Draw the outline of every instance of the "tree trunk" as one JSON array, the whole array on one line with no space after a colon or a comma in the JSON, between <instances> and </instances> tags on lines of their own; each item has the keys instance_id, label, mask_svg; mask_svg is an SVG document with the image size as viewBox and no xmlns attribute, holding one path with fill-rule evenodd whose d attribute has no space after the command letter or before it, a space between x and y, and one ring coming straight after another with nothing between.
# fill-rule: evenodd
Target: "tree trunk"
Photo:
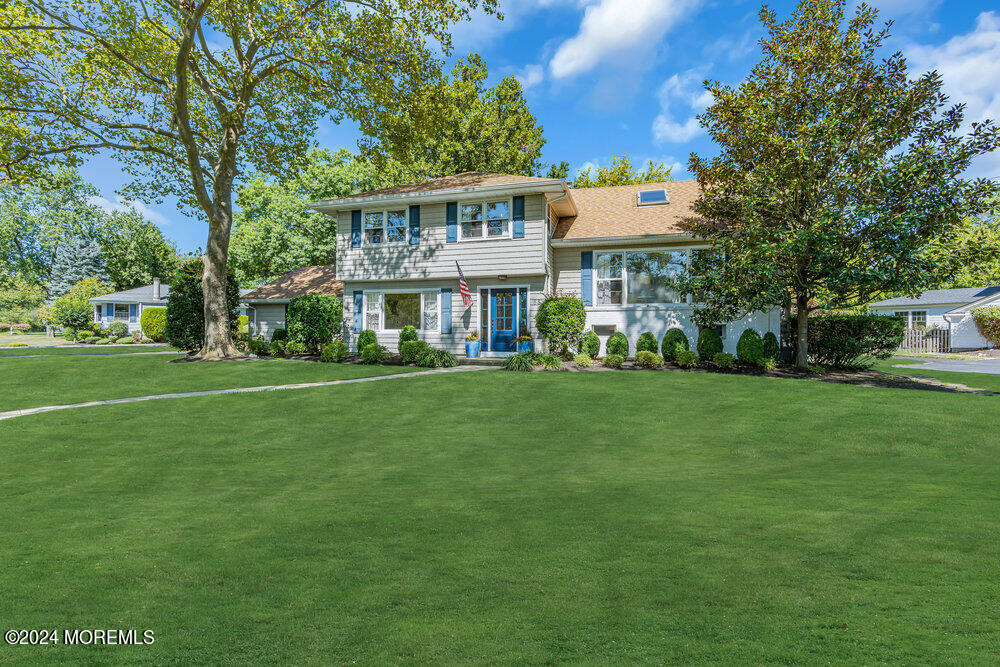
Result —
<instances>
[{"instance_id":1,"label":"tree trunk","mask_svg":"<svg viewBox=\"0 0 1000 667\"><path fill-rule=\"evenodd\" d=\"M215 219L210 222L206 253L202 256L203 268L202 284L204 297L205 337L203 348L193 357L202 360L220 360L240 355L232 341L232 336L227 298L227 265L229 241L232 220L230 211L220 211Z\"/></svg>"},{"instance_id":2,"label":"tree trunk","mask_svg":"<svg viewBox=\"0 0 1000 667\"><path fill-rule=\"evenodd\" d=\"M795 365L798 370L806 371L808 368L808 295L803 292L796 295L796 352Z\"/></svg>"}]
</instances>

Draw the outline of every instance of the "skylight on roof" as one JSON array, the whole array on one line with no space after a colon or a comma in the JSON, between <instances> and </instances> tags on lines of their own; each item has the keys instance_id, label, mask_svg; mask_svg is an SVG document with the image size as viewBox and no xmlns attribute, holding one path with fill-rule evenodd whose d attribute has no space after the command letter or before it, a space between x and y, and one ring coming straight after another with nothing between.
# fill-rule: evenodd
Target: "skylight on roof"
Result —
<instances>
[{"instance_id":1,"label":"skylight on roof","mask_svg":"<svg viewBox=\"0 0 1000 667\"><path fill-rule=\"evenodd\" d=\"M669 203L669 199L665 190L663 189L658 189L654 190L647 190L638 192L638 206L651 205L659 205Z\"/></svg>"}]
</instances>

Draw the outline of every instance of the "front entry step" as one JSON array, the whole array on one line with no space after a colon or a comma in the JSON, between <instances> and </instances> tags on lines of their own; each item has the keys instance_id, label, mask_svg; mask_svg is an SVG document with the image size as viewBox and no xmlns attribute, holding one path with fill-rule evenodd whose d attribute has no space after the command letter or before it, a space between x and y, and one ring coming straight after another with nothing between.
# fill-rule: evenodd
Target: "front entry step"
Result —
<instances>
[{"instance_id":1,"label":"front entry step","mask_svg":"<svg viewBox=\"0 0 1000 667\"><path fill-rule=\"evenodd\" d=\"M457 355L457 358L460 365L485 366L502 366L505 358L499 357L484 357L470 358L463 355Z\"/></svg>"}]
</instances>

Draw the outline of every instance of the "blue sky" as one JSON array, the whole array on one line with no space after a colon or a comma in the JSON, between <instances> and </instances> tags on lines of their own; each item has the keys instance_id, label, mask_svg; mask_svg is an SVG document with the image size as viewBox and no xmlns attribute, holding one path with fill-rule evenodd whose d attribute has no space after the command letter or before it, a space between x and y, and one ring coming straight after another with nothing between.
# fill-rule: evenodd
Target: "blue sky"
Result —
<instances>
[{"instance_id":1,"label":"blue sky","mask_svg":"<svg viewBox=\"0 0 1000 667\"><path fill-rule=\"evenodd\" d=\"M450 61L475 50L486 59L493 81L510 74L521 78L530 107L544 128L547 141L542 158L547 162L569 161L573 173L586 165L606 164L613 155L626 153L637 165L651 159L673 165L675 179L689 178L686 166L691 151L710 156L714 147L697 125L695 117L709 102L700 83L705 77L737 84L759 59L758 39L763 35L757 15L761 5L756 1L728 2L705 0L502 0L505 21L481 14L454 28L455 51ZM968 105L968 122L1000 116L1000 9L990 2L925 0L878 0L873 2L883 18L895 21L890 49L903 51L914 73L935 69L942 73L949 96ZM191 251L203 246L207 231L203 222L177 209L170 200L154 204L137 202L133 204L183 250ZM114 192L125 180L113 159L99 158L85 165L80 172L102 192L102 205L111 208L124 205ZM358 133L352 125L323 123L315 139L321 147L355 149ZM972 169L973 176L1000 177L1000 155L983 157ZM782 19L790 15L796 3L783 1L770 4Z\"/></svg>"}]
</instances>

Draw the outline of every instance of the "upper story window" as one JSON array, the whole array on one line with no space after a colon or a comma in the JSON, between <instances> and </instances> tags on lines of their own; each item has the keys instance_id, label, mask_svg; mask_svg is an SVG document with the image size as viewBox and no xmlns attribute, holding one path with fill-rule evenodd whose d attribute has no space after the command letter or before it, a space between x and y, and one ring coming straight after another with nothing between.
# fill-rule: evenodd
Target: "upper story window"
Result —
<instances>
[{"instance_id":1,"label":"upper story window","mask_svg":"<svg viewBox=\"0 0 1000 667\"><path fill-rule=\"evenodd\" d=\"M688 269L688 250L621 250L595 253L595 277L594 284L596 305L633 305L683 303L687 298L676 289L676 282Z\"/></svg>"},{"instance_id":2,"label":"upper story window","mask_svg":"<svg viewBox=\"0 0 1000 667\"><path fill-rule=\"evenodd\" d=\"M472 240L488 238L510 238L510 200L496 200L479 202L465 203L460 204L459 219L462 240Z\"/></svg>"},{"instance_id":3,"label":"upper story window","mask_svg":"<svg viewBox=\"0 0 1000 667\"><path fill-rule=\"evenodd\" d=\"M405 208L399 210L377 211L367 211L363 213L364 240L365 244L375 245L385 243L394 243L405 242L407 238L407 221Z\"/></svg>"}]
</instances>

